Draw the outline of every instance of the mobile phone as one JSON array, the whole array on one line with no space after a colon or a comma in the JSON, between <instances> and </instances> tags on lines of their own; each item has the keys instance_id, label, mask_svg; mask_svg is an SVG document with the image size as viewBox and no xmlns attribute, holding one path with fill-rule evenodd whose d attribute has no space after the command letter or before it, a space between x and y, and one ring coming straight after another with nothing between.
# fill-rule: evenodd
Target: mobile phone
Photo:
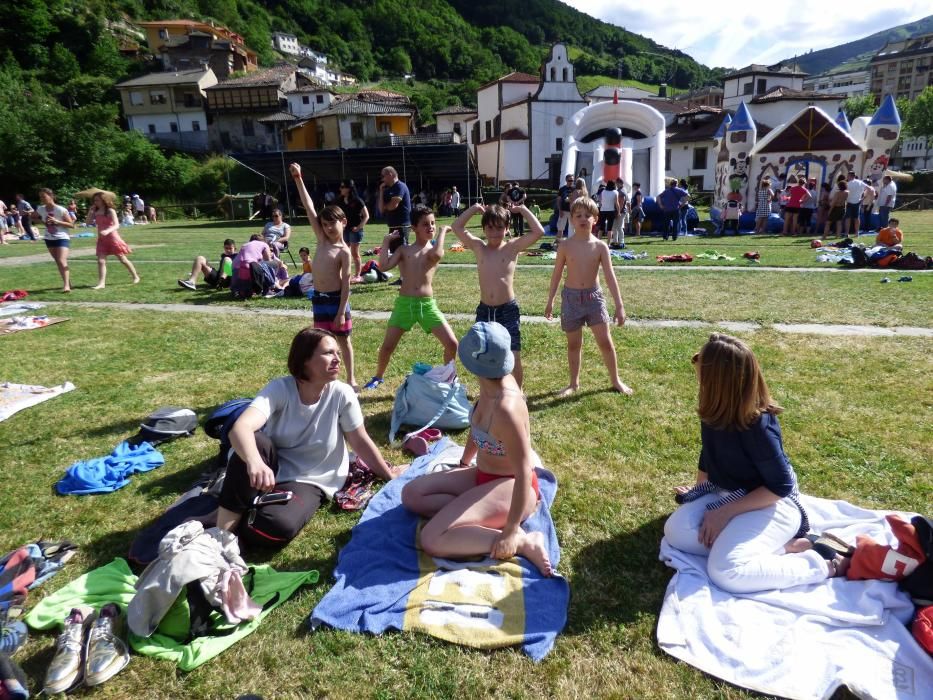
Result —
<instances>
[{"instance_id":1,"label":"mobile phone","mask_svg":"<svg viewBox=\"0 0 933 700\"><path fill-rule=\"evenodd\" d=\"M292 491L273 491L257 495L253 501L253 505L259 507L269 505L288 503L292 499L294 495Z\"/></svg>"}]
</instances>

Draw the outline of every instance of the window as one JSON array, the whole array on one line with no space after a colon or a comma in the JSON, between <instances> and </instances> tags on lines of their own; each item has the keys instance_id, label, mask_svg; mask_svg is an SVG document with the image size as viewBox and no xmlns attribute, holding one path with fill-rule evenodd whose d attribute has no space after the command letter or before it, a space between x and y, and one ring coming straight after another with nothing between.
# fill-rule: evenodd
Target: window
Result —
<instances>
[{"instance_id":1,"label":"window","mask_svg":"<svg viewBox=\"0 0 933 700\"><path fill-rule=\"evenodd\" d=\"M307 105L311 104L310 103L310 96L306 95L302 97L302 104Z\"/></svg>"},{"instance_id":2,"label":"window","mask_svg":"<svg viewBox=\"0 0 933 700\"><path fill-rule=\"evenodd\" d=\"M363 139L363 123L355 122L350 124L351 138L357 140ZM380 123L380 127L382 126Z\"/></svg>"},{"instance_id":3,"label":"window","mask_svg":"<svg viewBox=\"0 0 933 700\"><path fill-rule=\"evenodd\" d=\"M746 95L751 95L753 92L753 82L747 82L743 87L743 94Z\"/></svg>"},{"instance_id":4,"label":"window","mask_svg":"<svg viewBox=\"0 0 933 700\"><path fill-rule=\"evenodd\" d=\"M162 105L167 104L167 94L163 91L150 91L150 103L153 105Z\"/></svg>"},{"instance_id":5,"label":"window","mask_svg":"<svg viewBox=\"0 0 933 700\"><path fill-rule=\"evenodd\" d=\"M315 96L317 105L318 104L323 104L324 100L324 96L320 94L319 94Z\"/></svg>"},{"instance_id":6,"label":"window","mask_svg":"<svg viewBox=\"0 0 933 700\"><path fill-rule=\"evenodd\" d=\"M201 130L200 124L198 120L194 120L193 122L192 120L192 131L197 132Z\"/></svg>"},{"instance_id":7,"label":"window","mask_svg":"<svg viewBox=\"0 0 933 700\"><path fill-rule=\"evenodd\" d=\"M170 125L170 131L173 133L177 133L179 129L178 128L178 124L175 122L171 122Z\"/></svg>"},{"instance_id":8,"label":"window","mask_svg":"<svg viewBox=\"0 0 933 700\"><path fill-rule=\"evenodd\" d=\"M455 122L453 125L453 132L459 135L462 134L462 127L460 122Z\"/></svg>"},{"instance_id":9,"label":"window","mask_svg":"<svg viewBox=\"0 0 933 700\"><path fill-rule=\"evenodd\" d=\"M767 80L762 78L757 80L757 85L756 94L762 94L766 92Z\"/></svg>"},{"instance_id":10,"label":"window","mask_svg":"<svg viewBox=\"0 0 933 700\"><path fill-rule=\"evenodd\" d=\"M229 132L225 131L220 131L220 137L223 148L227 149L231 148L231 141Z\"/></svg>"},{"instance_id":11,"label":"window","mask_svg":"<svg viewBox=\"0 0 933 700\"><path fill-rule=\"evenodd\" d=\"M391 133L391 123L388 121L383 121L378 123L377 130L381 133Z\"/></svg>"},{"instance_id":12,"label":"window","mask_svg":"<svg viewBox=\"0 0 933 700\"><path fill-rule=\"evenodd\" d=\"M703 176L689 176L688 179L688 185L691 190L703 190L704 179Z\"/></svg>"},{"instance_id":13,"label":"window","mask_svg":"<svg viewBox=\"0 0 933 700\"><path fill-rule=\"evenodd\" d=\"M562 76L563 82L569 82L568 74L569 72L568 68L563 68L562 71Z\"/></svg>"},{"instance_id":14,"label":"window","mask_svg":"<svg viewBox=\"0 0 933 700\"><path fill-rule=\"evenodd\" d=\"M501 115L496 115L493 120L494 135L499 138L501 131Z\"/></svg>"},{"instance_id":15,"label":"window","mask_svg":"<svg viewBox=\"0 0 933 700\"><path fill-rule=\"evenodd\" d=\"M670 172L671 168L671 149L665 149L665 170Z\"/></svg>"},{"instance_id":16,"label":"window","mask_svg":"<svg viewBox=\"0 0 933 700\"><path fill-rule=\"evenodd\" d=\"M556 81L556 68L551 66L550 71L550 80L552 81Z\"/></svg>"},{"instance_id":17,"label":"window","mask_svg":"<svg viewBox=\"0 0 933 700\"><path fill-rule=\"evenodd\" d=\"M153 124L148 124L148 133L151 134L155 134L156 132L156 126Z\"/></svg>"},{"instance_id":18,"label":"window","mask_svg":"<svg viewBox=\"0 0 933 700\"><path fill-rule=\"evenodd\" d=\"M169 33L167 29L163 28L158 30L158 35L160 39L167 40L169 37Z\"/></svg>"},{"instance_id":19,"label":"window","mask_svg":"<svg viewBox=\"0 0 933 700\"><path fill-rule=\"evenodd\" d=\"M255 135L254 124L252 120L248 118L242 118L242 131L244 136L251 137Z\"/></svg>"},{"instance_id":20,"label":"window","mask_svg":"<svg viewBox=\"0 0 933 700\"><path fill-rule=\"evenodd\" d=\"M563 139L561 138L557 138L555 144L555 150L558 152L562 152L563 148Z\"/></svg>"},{"instance_id":21,"label":"window","mask_svg":"<svg viewBox=\"0 0 933 700\"><path fill-rule=\"evenodd\" d=\"M196 102L194 93L190 92L185 92L183 95L183 103L184 107L188 108L192 108L196 106Z\"/></svg>"},{"instance_id":22,"label":"window","mask_svg":"<svg viewBox=\"0 0 933 700\"><path fill-rule=\"evenodd\" d=\"M488 140L492 138L492 123L490 120L486 120L485 125L485 139Z\"/></svg>"},{"instance_id":23,"label":"window","mask_svg":"<svg viewBox=\"0 0 933 700\"><path fill-rule=\"evenodd\" d=\"M695 147L693 153L693 169L706 169L707 163L708 147Z\"/></svg>"},{"instance_id":24,"label":"window","mask_svg":"<svg viewBox=\"0 0 933 700\"><path fill-rule=\"evenodd\" d=\"M144 98L142 92L135 91L130 93L130 104L134 106L142 106L144 103Z\"/></svg>"}]
</instances>

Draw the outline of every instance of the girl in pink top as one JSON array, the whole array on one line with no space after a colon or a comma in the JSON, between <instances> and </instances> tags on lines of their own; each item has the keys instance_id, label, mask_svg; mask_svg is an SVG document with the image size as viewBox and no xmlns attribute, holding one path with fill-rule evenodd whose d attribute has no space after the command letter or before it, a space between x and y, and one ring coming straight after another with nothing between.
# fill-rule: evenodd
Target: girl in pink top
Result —
<instances>
[{"instance_id":1,"label":"girl in pink top","mask_svg":"<svg viewBox=\"0 0 933 700\"><path fill-rule=\"evenodd\" d=\"M788 198L784 216L784 224L782 235L796 235L798 231L798 218L803 204L810 196L809 192L804 185L799 183L796 176L792 175L787 178L788 192L787 190Z\"/></svg>"},{"instance_id":2,"label":"girl in pink top","mask_svg":"<svg viewBox=\"0 0 933 700\"><path fill-rule=\"evenodd\" d=\"M118 259L127 269L132 276L133 284L138 284L140 280L135 268L127 257L132 251L119 235L119 222L114 206L113 196L109 193L99 192L93 196L92 205L88 213L87 221L88 225L96 224L98 232L96 251L99 277L98 284L92 289L101 289L105 287L107 271L106 259L110 255L115 255Z\"/></svg>"}]
</instances>

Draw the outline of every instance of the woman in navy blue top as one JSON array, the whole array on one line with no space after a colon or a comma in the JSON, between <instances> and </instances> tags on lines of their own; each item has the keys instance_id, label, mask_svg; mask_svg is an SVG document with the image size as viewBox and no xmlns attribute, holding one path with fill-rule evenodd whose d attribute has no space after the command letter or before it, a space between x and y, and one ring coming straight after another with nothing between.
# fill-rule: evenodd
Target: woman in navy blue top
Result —
<instances>
[{"instance_id":1,"label":"woman in navy blue top","mask_svg":"<svg viewBox=\"0 0 933 700\"><path fill-rule=\"evenodd\" d=\"M778 417L783 409L772 400L755 355L743 341L716 332L693 358L699 385L698 413L701 421L701 449L695 486L675 488L676 499L683 504L665 523L665 536L671 545L683 551L708 556L708 573L712 582L728 592L747 593L813 583L844 573L849 560L840 556L826 560L805 537L810 527L800 502L796 475L784 450Z\"/></svg>"}]
</instances>

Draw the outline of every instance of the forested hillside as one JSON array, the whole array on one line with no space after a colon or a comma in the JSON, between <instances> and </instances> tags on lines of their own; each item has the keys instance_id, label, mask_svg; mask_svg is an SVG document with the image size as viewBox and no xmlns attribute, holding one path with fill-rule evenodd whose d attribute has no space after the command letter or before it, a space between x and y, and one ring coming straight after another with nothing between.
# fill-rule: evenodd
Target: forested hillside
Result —
<instances>
[{"instance_id":1,"label":"forested hillside","mask_svg":"<svg viewBox=\"0 0 933 700\"><path fill-rule=\"evenodd\" d=\"M422 119L430 118L434 110L453 102L473 103L477 86L511 70L536 72L552 41L564 40L580 53L576 63L578 75L607 74L653 83L665 81L683 89L714 81L718 75L678 51L670 51L645 38L594 19L554 0L524 0L518 13L515 4L482 0L19 0L5 5L0 32L0 123L0 196L45 185L68 190L93 184L148 192L154 197L185 190L194 198L209 198L223 191L225 176L223 159L195 160L185 155L166 155L141 135L122 131L119 119L119 100L113 84L153 69L153 63L125 58L118 49L126 36L114 35L113 23L172 18L211 19L240 33L266 66L281 58L271 49L271 32L284 31L297 35L302 43L327 54L333 64L365 81L386 80L413 73L418 83L393 82L410 93Z\"/></svg>"},{"instance_id":2,"label":"forested hillside","mask_svg":"<svg viewBox=\"0 0 933 700\"><path fill-rule=\"evenodd\" d=\"M800 69L812 75L819 74L844 67L853 70L864 68L872 56L876 53L889 41L896 41L912 36L933 32L933 15L920 20L877 32L864 38L837 46L815 51L783 61L787 64L796 61Z\"/></svg>"}]
</instances>

